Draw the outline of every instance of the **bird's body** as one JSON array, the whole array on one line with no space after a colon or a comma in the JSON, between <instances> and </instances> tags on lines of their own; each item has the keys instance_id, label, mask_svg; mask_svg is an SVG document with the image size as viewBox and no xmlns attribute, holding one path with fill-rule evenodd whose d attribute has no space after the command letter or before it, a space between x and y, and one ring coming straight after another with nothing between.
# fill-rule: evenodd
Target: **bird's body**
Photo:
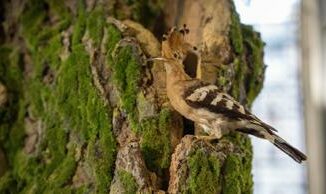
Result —
<instances>
[{"instance_id":1,"label":"bird's body","mask_svg":"<svg viewBox=\"0 0 326 194\"><path fill-rule=\"evenodd\" d=\"M176 64L172 65L169 63L165 64L167 72L167 94L172 107L188 119L197 123L202 126L205 132L210 135L219 138L223 135L235 130L243 128L249 125L251 125L257 128L261 128L258 119L248 111L239 103L227 94L219 90L217 86L206 83L198 79L191 78L184 73L182 67ZM248 122L248 118L253 121L250 123ZM265 138L270 138L267 133Z\"/></svg>"},{"instance_id":2,"label":"bird's body","mask_svg":"<svg viewBox=\"0 0 326 194\"><path fill-rule=\"evenodd\" d=\"M276 130L274 128L263 122L251 113L243 106L229 95L218 89L218 87L195 78L192 78L186 74L182 63L187 54L195 52L191 48L190 44L184 41L184 31L177 31L174 27L164 38L162 45L162 57L166 71L166 84L168 97L173 108L188 119L193 121L203 127L204 130L209 136L219 138L231 131L235 131L253 135L265 139L269 141L290 156L299 163L306 160L306 156L298 150L290 145L280 137L275 134Z\"/></svg>"}]
</instances>

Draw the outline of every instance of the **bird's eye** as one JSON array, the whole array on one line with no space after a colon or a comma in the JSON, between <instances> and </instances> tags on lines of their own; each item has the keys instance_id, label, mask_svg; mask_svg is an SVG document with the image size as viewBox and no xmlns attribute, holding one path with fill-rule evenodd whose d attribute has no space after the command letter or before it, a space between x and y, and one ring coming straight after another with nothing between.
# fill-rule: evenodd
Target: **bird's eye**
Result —
<instances>
[{"instance_id":1,"label":"bird's eye","mask_svg":"<svg viewBox=\"0 0 326 194\"><path fill-rule=\"evenodd\" d=\"M164 33L162 37L162 40L165 41L167 40L167 34Z\"/></svg>"},{"instance_id":2,"label":"bird's eye","mask_svg":"<svg viewBox=\"0 0 326 194\"><path fill-rule=\"evenodd\" d=\"M175 57L173 58L176 58L177 60L178 56L175 52L173 56Z\"/></svg>"}]
</instances>

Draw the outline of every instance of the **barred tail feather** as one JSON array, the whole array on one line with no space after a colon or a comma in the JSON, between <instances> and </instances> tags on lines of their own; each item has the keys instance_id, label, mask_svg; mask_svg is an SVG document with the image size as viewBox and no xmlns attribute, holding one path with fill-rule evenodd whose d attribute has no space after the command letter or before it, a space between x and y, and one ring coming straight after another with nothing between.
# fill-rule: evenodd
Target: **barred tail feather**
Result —
<instances>
[{"instance_id":1,"label":"barred tail feather","mask_svg":"<svg viewBox=\"0 0 326 194\"><path fill-rule=\"evenodd\" d=\"M307 158L305 154L304 154L300 151L289 144L284 140L278 136L275 135L276 137L272 143L278 148L295 160L296 162L301 163L301 162L306 160Z\"/></svg>"},{"instance_id":2,"label":"barred tail feather","mask_svg":"<svg viewBox=\"0 0 326 194\"><path fill-rule=\"evenodd\" d=\"M285 140L278 136L272 131L270 129L266 130L267 129L263 127L258 125L248 125L249 128L240 128L235 130L244 133L253 135L260 138L268 140L272 143L278 148L295 160L296 162L301 163L301 162L306 160L307 159L306 155L286 142Z\"/></svg>"}]
</instances>

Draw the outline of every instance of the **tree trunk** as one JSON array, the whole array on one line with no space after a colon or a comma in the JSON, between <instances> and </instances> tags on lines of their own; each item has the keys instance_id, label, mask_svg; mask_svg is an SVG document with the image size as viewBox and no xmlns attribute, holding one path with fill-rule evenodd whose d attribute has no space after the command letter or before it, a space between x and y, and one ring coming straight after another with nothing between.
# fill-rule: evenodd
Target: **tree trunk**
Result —
<instances>
[{"instance_id":1,"label":"tree trunk","mask_svg":"<svg viewBox=\"0 0 326 194\"><path fill-rule=\"evenodd\" d=\"M249 108L262 86L264 69L263 59L263 44L258 33L253 31L252 27L240 24L238 16L231 1L227 0L180 0L152 1L112 0L108 1L94 0L71 0L67 1L49 0L15 0L1 2L0 10L2 22L0 40L0 193L137 193L218 193L229 194L252 193L253 185L251 171L252 152L250 140L246 135L230 134L215 142L208 142L196 139L193 135L202 133L200 128L182 117L170 107L165 90L165 72L161 63L147 62L147 58L160 56L160 37L168 26L187 24L190 29L189 42L198 46L202 56L201 65L197 67L187 66L185 70L192 75L218 85Z\"/></svg>"}]
</instances>

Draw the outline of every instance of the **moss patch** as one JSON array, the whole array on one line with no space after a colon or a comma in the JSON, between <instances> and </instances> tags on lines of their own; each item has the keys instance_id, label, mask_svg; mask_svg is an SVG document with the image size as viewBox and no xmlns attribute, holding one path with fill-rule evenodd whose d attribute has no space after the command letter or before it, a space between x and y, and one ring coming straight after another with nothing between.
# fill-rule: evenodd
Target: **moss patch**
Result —
<instances>
[{"instance_id":1,"label":"moss patch","mask_svg":"<svg viewBox=\"0 0 326 194\"><path fill-rule=\"evenodd\" d=\"M223 194L240 194L242 193L241 186L241 178L240 164L239 157L236 156L232 154L228 156L225 162L224 166L223 189Z\"/></svg>"},{"instance_id":2,"label":"moss patch","mask_svg":"<svg viewBox=\"0 0 326 194\"><path fill-rule=\"evenodd\" d=\"M253 193L253 183L251 171L252 169L252 158L253 158L251 141L249 137L245 135L237 133L234 133L229 135L225 138L232 142L233 144L237 145L239 154L235 153L228 155L223 167L223 171L224 177L222 185L223 190L223 194L239 193L244 193L248 194Z\"/></svg>"},{"instance_id":3,"label":"moss patch","mask_svg":"<svg viewBox=\"0 0 326 194\"><path fill-rule=\"evenodd\" d=\"M220 164L217 156L212 155L208 155L202 150L198 149L192 153L188 156L189 176L187 181L188 187L184 193L202 193L213 194L218 193L219 189Z\"/></svg>"},{"instance_id":4,"label":"moss patch","mask_svg":"<svg viewBox=\"0 0 326 194\"><path fill-rule=\"evenodd\" d=\"M141 145L141 150L145 160L147 166L150 170L158 172L160 174L162 174L162 169L167 169L170 163L172 150L170 142L170 130L169 126L171 125L171 114L170 110L166 109L162 109L159 115L151 118L144 119L141 123L141 134L142 138Z\"/></svg>"},{"instance_id":5,"label":"moss patch","mask_svg":"<svg viewBox=\"0 0 326 194\"><path fill-rule=\"evenodd\" d=\"M72 36L72 46L77 45L80 43L82 38L84 34L86 29L87 15L85 8L85 3L84 5L83 1L78 1L77 8L77 15L74 21L74 28Z\"/></svg>"},{"instance_id":6,"label":"moss patch","mask_svg":"<svg viewBox=\"0 0 326 194\"><path fill-rule=\"evenodd\" d=\"M27 46L31 49L29 50L35 51L36 48L38 43L38 34L42 32L41 28L43 23L46 18L47 13L45 8L46 4L44 0L32 0L27 2L26 6L24 6L24 10L22 15L21 16L22 32L27 44Z\"/></svg>"},{"instance_id":7,"label":"moss patch","mask_svg":"<svg viewBox=\"0 0 326 194\"><path fill-rule=\"evenodd\" d=\"M94 47L98 47L102 39L105 22L104 12L102 7L96 7L94 10L89 13L87 20L87 29L90 37L94 42Z\"/></svg>"},{"instance_id":8,"label":"moss patch","mask_svg":"<svg viewBox=\"0 0 326 194\"><path fill-rule=\"evenodd\" d=\"M68 8L65 5L65 1L63 0L46 0L46 1L49 5L49 6L52 10L53 13L57 15L56 16L60 18L60 20L69 20L71 19L71 15Z\"/></svg>"},{"instance_id":9,"label":"moss patch","mask_svg":"<svg viewBox=\"0 0 326 194\"><path fill-rule=\"evenodd\" d=\"M232 96L236 98L242 102L246 102L250 108L253 101L260 91L262 87L263 83L265 66L263 62L263 50L264 44L261 39L259 33L255 32L252 27L248 25L244 25L240 23L239 15L236 13L234 5L232 4L231 13L231 24L229 34L230 41L233 49L235 53L233 62L234 70L235 74L232 83L232 88L230 92Z\"/></svg>"},{"instance_id":10,"label":"moss patch","mask_svg":"<svg viewBox=\"0 0 326 194\"><path fill-rule=\"evenodd\" d=\"M243 36L246 37L244 41L244 44L246 48L246 59L248 62L249 70L248 72L250 76L247 76L246 83L247 94L248 104L251 105L253 101L257 96L263 86L264 74L266 66L264 64L263 57L264 47L264 43L261 39L259 33L254 31L252 27L253 26L245 25L241 25L242 29Z\"/></svg>"},{"instance_id":11,"label":"moss patch","mask_svg":"<svg viewBox=\"0 0 326 194\"><path fill-rule=\"evenodd\" d=\"M17 193L18 191L17 187L15 190L16 183L17 184L11 173L12 172L6 172L0 179L0 193Z\"/></svg>"},{"instance_id":12,"label":"moss patch","mask_svg":"<svg viewBox=\"0 0 326 194\"><path fill-rule=\"evenodd\" d=\"M229 35L231 38L230 37L231 43L232 45L234 50L237 54L241 54L242 53L244 48L243 47L243 41L242 32L240 24L240 19L238 14L235 10L234 5L233 6L231 17L231 23Z\"/></svg>"},{"instance_id":13,"label":"moss patch","mask_svg":"<svg viewBox=\"0 0 326 194\"><path fill-rule=\"evenodd\" d=\"M4 118L0 117L0 141L4 141L4 149L7 153L11 166L10 174L0 179L0 190L13 193L21 192L26 193L50 193L54 191L59 192L70 193L74 190L66 185L71 181L77 165L75 148L85 147L85 151L82 156L85 163L89 164L89 171L95 180L92 186L92 192L107 193L113 174L113 168L116 152L116 143L112 133L112 114L109 106L105 103L94 85L90 65L90 58L80 41L87 29L94 38L101 33L100 28L104 27L101 23L92 25L86 22L105 18L98 10L88 13L84 9L84 4L80 0L78 15L74 28L70 54L64 62L59 56L64 49L63 46L61 32L69 27L71 16L59 2L35 0L27 2L20 18L22 25L22 35L28 46L32 68L29 77L23 79L20 66L21 62L21 57L19 53L8 46L1 46L0 54L5 56L1 62L0 81L8 86L9 93L21 98L10 98L13 100L8 108L0 110L0 114L6 114ZM24 120L26 116L39 121L38 151L32 154L27 154L23 151L25 131L24 126ZM58 14L61 19L55 24L49 24L46 17L49 13ZM53 79L49 82L44 81L44 77L51 73ZM76 139L72 145L70 137L73 132ZM24 84L22 89L22 80Z\"/></svg>"},{"instance_id":14,"label":"moss patch","mask_svg":"<svg viewBox=\"0 0 326 194\"><path fill-rule=\"evenodd\" d=\"M135 179L132 174L128 172L123 170L119 170L118 173L118 175L119 179L123 186L124 190L124 194L133 194L137 192L138 188L138 186Z\"/></svg>"},{"instance_id":15,"label":"moss patch","mask_svg":"<svg viewBox=\"0 0 326 194\"><path fill-rule=\"evenodd\" d=\"M106 44L107 50L107 64L113 69L115 64L113 64L114 62L112 56L113 53L112 53L117 43L122 39L122 35L120 31L114 26L111 24L110 23L107 27L108 39Z\"/></svg>"},{"instance_id":16,"label":"moss patch","mask_svg":"<svg viewBox=\"0 0 326 194\"><path fill-rule=\"evenodd\" d=\"M2 45L0 48L0 82L6 87L7 91L7 103L3 106L0 107L0 143L4 150L10 163L12 162L14 157L14 153L22 146L24 133L22 130L23 118L25 111L20 111L23 106L22 81L23 76L21 66L21 57L18 51L13 49L8 45Z\"/></svg>"},{"instance_id":17,"label":"moss patch","mask_svg":"<svg viewBox=\"0 0 326 194\"><path fill-rule=\"evenodd\" d=\"M121 99L121 105L123 110L128 113L128 119L130 123L132 128L135 132L139 131L140 126L138 121L137 100L137 94L139 90L140 79L141 75L140 64L136 58L133 53L133 46L126 46L124 47L118 48L116 55L113 59L113 61L111 64L114 74L114 80L117 87L119 91L119 95Z\"/></svg>"}]
</instances>

